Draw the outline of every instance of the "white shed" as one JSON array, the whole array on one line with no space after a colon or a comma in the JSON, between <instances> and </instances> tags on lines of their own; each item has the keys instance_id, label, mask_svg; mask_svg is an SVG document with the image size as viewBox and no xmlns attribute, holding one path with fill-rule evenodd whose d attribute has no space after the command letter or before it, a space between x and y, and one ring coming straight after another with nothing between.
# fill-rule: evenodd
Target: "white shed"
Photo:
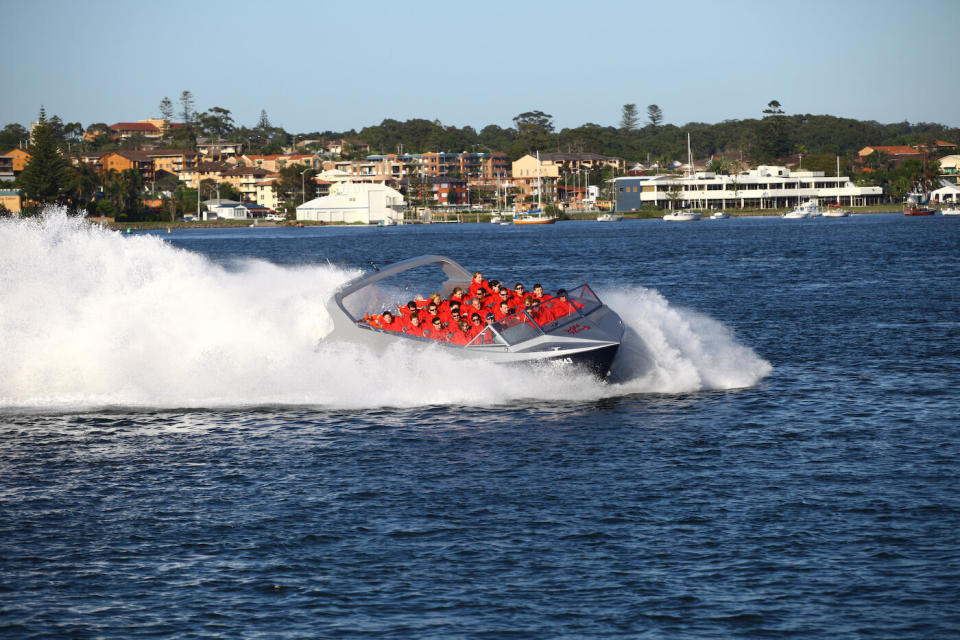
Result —
<instances>
[{"instance_id":1,"label":"white shed","mask_svg":"<svg viewBox=\"0 0 960 640\"><path fill-rule=\"evenodd\" d=\"M330 223L354 223L375 224L386 221L401 222L405 205L402 194L391 188L382 185L359 183L339 183L332 186L330 195L314 199L297 207L296 211L297 221L316 221Z\"/></svg>"},{"instance_id":2,"label":"white shed","mask_svg":"<svg viewBox=\"0 0 960 640\"><path fill-rule=\"evenodd\" d=\"M203 220L232 219L247 219L251 217L248 209L242 204L233 200L223 199L212 199L203 202L207 210L203 212Z\"/></svg>"},{"instance_id":3,"label":"white shed","mask_svg":"<svg viewBox=\"0 0 960 640\"><path fill-rule=\"evenodd\" d=\"M952 184L946 181L941 181L942 187L931 192L929 201L941 203L950 202L955 204L960 202L960 185Z\"/></svg>"}]
</instances>

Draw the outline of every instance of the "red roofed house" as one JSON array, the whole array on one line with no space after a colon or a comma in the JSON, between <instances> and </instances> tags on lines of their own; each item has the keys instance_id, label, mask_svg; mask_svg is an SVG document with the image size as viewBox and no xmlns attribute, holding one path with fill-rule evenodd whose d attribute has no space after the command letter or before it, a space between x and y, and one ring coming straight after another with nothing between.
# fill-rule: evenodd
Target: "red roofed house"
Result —
<instances>
[{"instance_id":1,"label":"red roofed house","mask_svg":"<svg viewBox=\"0 0 960 640\"><path fill-rule=\"evenodd\" d=\"M121 122L110 125L109 128L114 135L122 139L128 138L138 134L146 138L158 138L162 137L162 131L156 125L146 122Z\"/></svg>"},{"instance_id":2,"label":"red roofed house","mask_svg":"<svg viewBox=\"0 0 960 640\"><path fill-rule=\"evenodd\" d=\"M885 146L878 145L874 146L869 146L865 147L858 152L859 158L862 160L875 152L881 152L886 153L890 158L918 157L922 154L918 149L907 145L893 145Z\"/></svg>"},{"instance_id":3,"label":"red roofed house","mask_svg":"<svg viewBox=\"0 0 960 640\"><path fill-rule=\"evenodd\" d=\"M156 139L161 138L168 129L175 129L184 126L178 123L171 123L165 119L157 118L150 118L134 122L121 122L108 126L114 136L121 138L128 138L134 135L138 134L146 138Z\"/></svg>"}]
</instances>

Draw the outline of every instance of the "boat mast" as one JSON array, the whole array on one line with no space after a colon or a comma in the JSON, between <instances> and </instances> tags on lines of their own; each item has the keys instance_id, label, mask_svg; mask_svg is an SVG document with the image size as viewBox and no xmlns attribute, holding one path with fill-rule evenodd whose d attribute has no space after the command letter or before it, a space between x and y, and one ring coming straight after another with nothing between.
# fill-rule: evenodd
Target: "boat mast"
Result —
<instances>
[{"instance_id":1,"label":"boat mast","mask_svg":"<svg viewBox=\"0 0 960 640\"><path fill-rule=\"evenodd\" d=\"M841 177L840 176L839 163L839 155L836 156L837 178ZM838 194L836 199L836 203L839 205L840 203L839 186L839 179L837 185L838 190Z\"/></svg>"},{"instance_id":2,"label":"boat mast","mask_svg":"<svg viewBox=\"0 0 960 640\"><path fill-rule=\"evenodd\" d=\"M537 150L537 178L538 192L537 190L538 198L538 214L542 216L542 204L541 193L542 189L541 182L540 165L540 161L539 150Z\"/></svg>"}]
</instances>

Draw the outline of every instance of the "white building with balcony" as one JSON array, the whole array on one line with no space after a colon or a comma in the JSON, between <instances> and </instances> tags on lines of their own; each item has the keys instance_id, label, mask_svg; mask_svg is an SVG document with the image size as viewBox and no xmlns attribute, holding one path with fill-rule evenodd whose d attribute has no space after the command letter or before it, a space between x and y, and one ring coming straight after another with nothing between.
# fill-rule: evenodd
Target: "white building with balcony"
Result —
<instances>
[{"instance_id":1,"label":"white building with balcony","mask_svg":"<svg viewBox=\"0 0 960 640\"><path fill-rule=\"evenodd\" d=\"M314 199L296 207L297 221L312 221L347 224L360 223L364 224L395 223L402 223L405 204L402 194L392 188L377 184L340 182L330 186L330 195Z\"/></svg>"},{"instance_id":2,"label":"white building with balcony","mask_svg":"<svg viewBox=\"0 0 960 640\"><path fill-rule=\"evenodd\" d=\"M792 207L814 198L822 204L836 203L847 206L862 206L878 203L882 197L882 188L874 186L857 186L846 176L827 176L821 171L793 171L781 166L760 166L755 169L736 175L719 175L709 172L700 172L684 177L669 175L626 176L614 179L617 211L629 211L638 209L645 204L667 209L697 208L702 209L754 208L760 209Z\"/></svg>"}]
</instances>

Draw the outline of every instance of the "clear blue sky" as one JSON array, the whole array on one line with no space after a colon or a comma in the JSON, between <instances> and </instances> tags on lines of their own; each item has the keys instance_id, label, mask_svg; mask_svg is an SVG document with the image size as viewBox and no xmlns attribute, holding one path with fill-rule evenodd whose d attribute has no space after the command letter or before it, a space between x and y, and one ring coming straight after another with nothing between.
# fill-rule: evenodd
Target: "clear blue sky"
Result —
<instances>
[{"instance_id":1,"label":"clear blue sky","mask_svg":"<svg viewBox=\"0 0 960 640\"><path fill-rule=\"evenodd\" d=\"M27 126L44 104L47 114L82 123L132 121L159 114L159 102L167 95L175 104L183 89L192 91L199 111L216 106L230 109L237 124L253 126L264 108L272 123L292 132L357 129L389 119L421 117L459 126L511 125L513 116L538 109L553 115L558 129L586 123L616 125L623 104L660 105L666 123L708 122L758 117L768 101L778 99L787 113L827 114L881 122L926 121L960 127L960 88L955 67L959 0L877 0L780 2L702 1L672 2L619 1L597 2L341 2L294 0L273 2L178 0L156 3L108 1L32 0L2 3L4 52L0 62L0 127L13 121Z\"/></svg>"}]
</instances>

